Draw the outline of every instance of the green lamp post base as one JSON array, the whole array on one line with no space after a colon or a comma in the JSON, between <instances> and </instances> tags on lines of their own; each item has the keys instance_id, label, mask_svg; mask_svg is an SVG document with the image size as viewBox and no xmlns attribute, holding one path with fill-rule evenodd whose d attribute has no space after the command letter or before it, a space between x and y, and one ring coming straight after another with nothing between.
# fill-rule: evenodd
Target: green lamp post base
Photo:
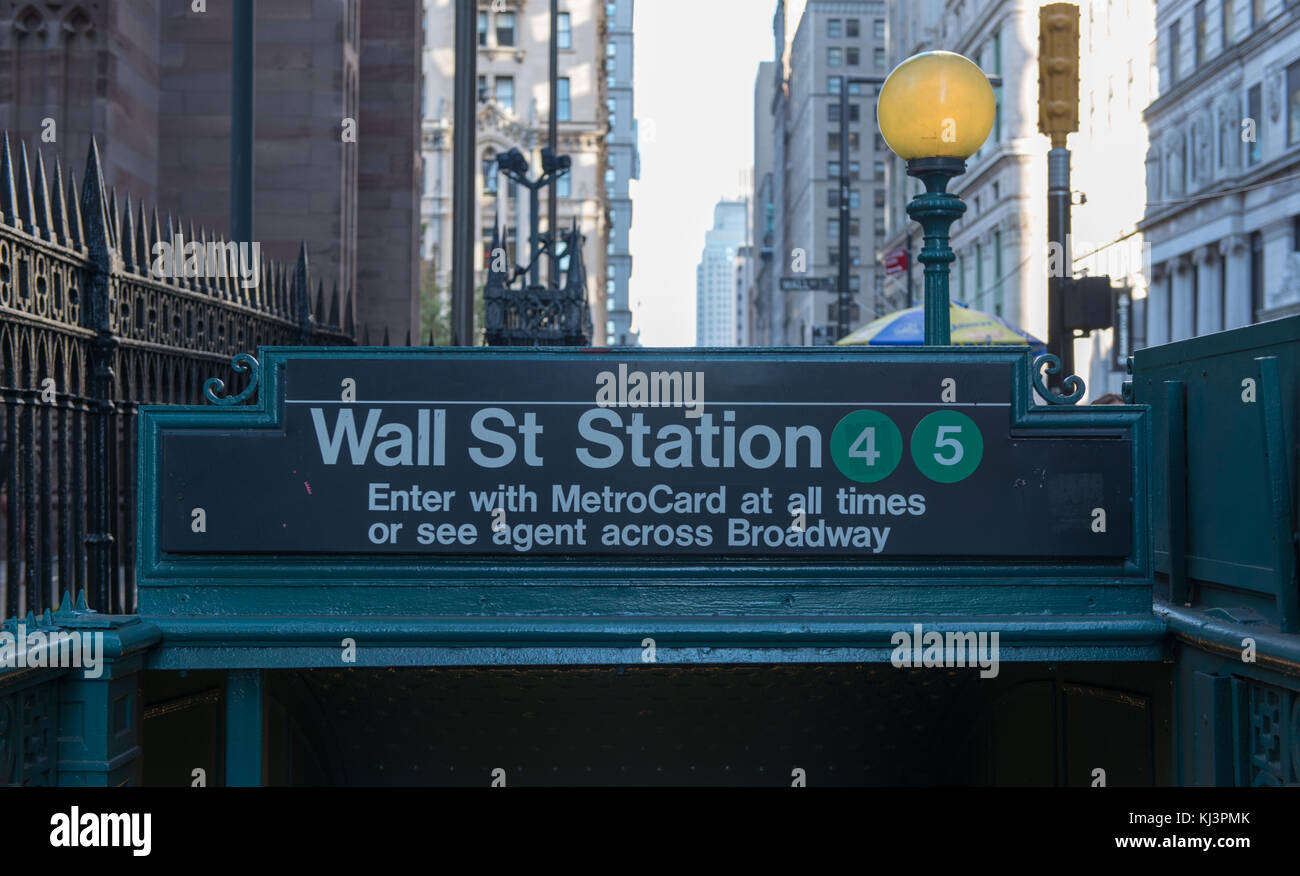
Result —
<instances>
[{"instance_id":1,"label":"green lamp post base","mask_svg":"<svg viewBox=\"0 0 1300 876\"><path fill-rule=\"evenodd\" d=\"M952 224L965 213L966 207L960 198L946 191L949 180L967 171L965 161L958 158L926 158L907 160L907 175L920 178L927 190L916 196L906 207L907 214L922 226L924 245L917 259L924 265L924 338L926 346L948 346L951 338L949 312L949 266L956 258L949 245L949 231Z\"/></svg>"}]
</instances>

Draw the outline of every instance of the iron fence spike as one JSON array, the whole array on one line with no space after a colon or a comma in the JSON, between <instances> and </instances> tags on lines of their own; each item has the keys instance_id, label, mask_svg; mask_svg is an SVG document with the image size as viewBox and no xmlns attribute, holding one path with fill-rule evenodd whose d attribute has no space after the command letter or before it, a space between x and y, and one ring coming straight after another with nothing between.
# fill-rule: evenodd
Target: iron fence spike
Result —
<instances>
[{"instance_id":1,"label":"iron fence spike","mask_svg":"<svg viewBox=\"0 0 1300 876\"><path fill-rule=\"evenodd\" d=\"M135 263L136 253L134 243L135 228L132 207L129 194L125 196L124 211L124 238L119 249L123 260L123 267L129 271L139 272Z\"/></svg>"},{"instance_id":2,"label":"iron fence spike","mask_svg":"<svg viewBox=\"0 0 1300 876\"><path fill-rule=\"evenodd\" d=\"M36 226L33 189L28 157L25 143L20 142L19 169L18 211L20 222L19 226L28 233L39 237L39 230Z\"/></svg>"},{"instance_id":3,"label":"iron fence spike","mask_svg":"<svg viewBox=\"0 0 1300 876\"><path fill-rule=\"evenodd\" d=\"M52 222L48 183L42 154L38 149L36 153L35 208L34 222L36 233L48 240L57 241L57 236Z\"/></svg>"},{"instance_id":4,"label":"iron fence spike","mask_svg":"<svg viewBox=\"0 0 1300 876\"><path fill-rule=\"evenodd\" d=\"M340 293L337 280L333 284L333 291L330 310L328 320L328 325L332 328L337 329L340 325Z\"/></svg>"},{"instance_id":5,"label":"iron fence spike","mask_svg":"<svg viewBox=\"0 0 1300 876\"><path fill-rule=\"evenodd\" d=\"M136 231L136 263L140 266L139 273L144 276L151 276L151 257L152 249L149 239L149 228L142 198L139 202L139 210Z\"/></svg>"},{"instance_id":6,"label":"iron fence spike","mask_svg":"<svg viewBox=\"0 0 1300 876\"><path fill-rule=\"evenodd\" d=\"M76 248L80 249L85 246L86 235L75 176L75 172L70 170L67 188L65 195L71 230L71 241Z\"/></svg>"},{"instance_id":7,"label":"iron fence spike","mask_svg":"<svg viewBox=\"0 0 1300 876\"><path fill-rule=\"evenodd\" d=\"M71 239L70 235L67 206L64 193L65 186L63 179L61 162L56 157L54 165L54 177L51 189L52 231L58 243L64 246L70 246Z\"/></svg>"},{"instance_id":8,"label":"iron fence spike","mask_svg":"<svg viewBox=\"0 0 1300 876\"><path fill-rule=\"evenodd\" d=\"M108 220L105 188L97 142L92 135L88 149L87 166L81 194L81 210L84 226L84 244L90 252L91 259L103 265L109 263L112 246Z\"/></svg>"},{"instance_id":9,"label":"iron fence spike","mask_svg":"<svg viewBox=\"0 0 1300 876\"><path fill-rule=\"evenodd\" d=\"M7 129L3 135L3 149L0 155L0 219L17 228L17 202L13 164L8 133Z\"/></svg>"}]
</instances>

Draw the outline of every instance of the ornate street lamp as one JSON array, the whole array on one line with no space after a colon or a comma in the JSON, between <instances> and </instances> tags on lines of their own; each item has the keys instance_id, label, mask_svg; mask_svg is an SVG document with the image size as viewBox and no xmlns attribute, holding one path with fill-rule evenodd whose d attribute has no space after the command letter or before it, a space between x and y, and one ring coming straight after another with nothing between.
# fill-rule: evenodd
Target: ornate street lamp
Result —
<instances>
[{"instance_id":1,"label":"ornate street lamp","mask_svg":"<svg viewBox=\"0 0 1300 876\"><path fill-rule=\"evenodd\" d=\"M884 81L877 103L878 124L883 137L894 153L907 162L907 175L919 178L927 188L907 205L907 214L922 226L924 245L918 258L924 265L924 340L928 346L945 346L950 344L949 305L949 264L956 258L949 245L949 228L967 209L961 199L945 190L950 179L967 171L965 160L979 149L992 130L996 111L994 92L988 78L974 62L954 52L936 51L917 54L901 62Z\"/></svg>"}]
</instances>

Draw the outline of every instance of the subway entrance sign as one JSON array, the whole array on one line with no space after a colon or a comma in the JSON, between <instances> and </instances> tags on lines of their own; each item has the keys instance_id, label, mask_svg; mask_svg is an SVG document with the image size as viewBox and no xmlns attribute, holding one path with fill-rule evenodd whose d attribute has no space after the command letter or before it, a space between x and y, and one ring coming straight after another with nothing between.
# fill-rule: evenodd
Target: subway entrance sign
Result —
<instances>
[{"instance_id":1,"label":"subway entrance sign","mask_svg":"<svg viewBox=\"0 0 1300 876\"><path fill-rule=\"evenodd\" d=\"M284 364L275 429L163 431L157 501L163 552L185 554L595 556L632 555L713 558L1083 557L1124 558L1132 537L1132 444L1121 435L1037 435L1013 423L1013 363L820 360L772 362L665 356L651 362L580 354L546 360L446 358L292 358Z\"/></svg>"},{"instance_id":2,"label":"subway entrance sign","mask_svg":"<svg viewBox=\"0 0 1300 876\"><path fill-rule=\"evenodd\" d=\"M194 644L218 617L310 616L324 643L357 628L357 618L403 617L425 632L450 627L499 647L521 646L543 627L568 640L593 642L653 615L657 629L689 629L718 648L733 635L746 659L758 659L766 636L784 640L781 649L811 647L826 660L825 634L848 649L835 659L874 659L865 641L898 624L882 616L1060 615L1066 627L1098 612L1151 625L1142 446L1145 412L1138 408L1083 409L1035 403L1029 354L1010 349L654 351L271 348L237 363L252 370L252 386L233 400L218 381L209 381L212 407L142 410L139 558L142 611Z\"/></svg>"}]
</instances>

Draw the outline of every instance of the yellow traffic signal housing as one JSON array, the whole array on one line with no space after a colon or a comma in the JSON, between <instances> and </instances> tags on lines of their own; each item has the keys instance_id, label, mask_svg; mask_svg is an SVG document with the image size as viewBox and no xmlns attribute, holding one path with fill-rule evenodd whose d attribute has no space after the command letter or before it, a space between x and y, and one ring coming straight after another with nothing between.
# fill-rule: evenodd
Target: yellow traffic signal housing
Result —
<instances>
[{"instance_id":1,"label":"yellow traffic signal housing","mask_svg":"<svg viewBox=\"0 0 1300 876\"><path fill-rule=\"evenodd\" d=\"M1079 76L1079 7L1068 3L1053 3L1039 8L1039 131L1051 137L1053 148L1065 148L1067 133L1078 131Z\"/></svg>"}]
</instances>

